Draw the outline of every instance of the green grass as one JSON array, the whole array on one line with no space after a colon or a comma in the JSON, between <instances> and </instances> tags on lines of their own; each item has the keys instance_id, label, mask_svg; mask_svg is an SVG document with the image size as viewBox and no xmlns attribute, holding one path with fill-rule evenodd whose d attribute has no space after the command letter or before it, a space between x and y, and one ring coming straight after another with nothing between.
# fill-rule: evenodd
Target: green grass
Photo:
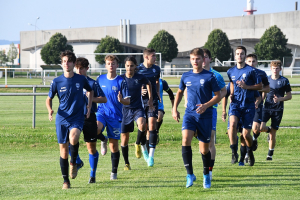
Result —
<instances>
[{"instance_id":1,"label":"green grass","mask_svg":"<svg viewBox=\"0 0 300 200\"><path fill-rule=\"evenodd\" d=\"M266 162L266 157L268 149L267 134L262 133L259 139L259 146L255 154L256 162L253 167L246 166L242 167L230 164L231 156L226 130L227 123L222 122L219 114L217 128L217 155L213 175L212 189L206 190L202 188L202 163L197 141L194 139L192 144L194 172L198 178L193 187L186 189L186 174L181 155L181 123L176 123L171 116L171 106L168 97L164 97L166 115L160 133L160 142L155 152L155 164L153 168L148 168L144 159L135 159L133 142L136 137L136 132L131 134L129 149L129 158L132 167L132 171L123 171L124 162L121 154L118 172L118 180L114 181L109 180L111 168L110 153L105 156L100 156L97 173L96 184L88 186L89 172L88 153L81 134L80 143L80 155L86 165L79 171L79 176L75 180L71 180L72 189L67 191L61 190L62 180L59 164L59 149L56 141L55 126L55 121L49 123L45 102L46 97L37 97L36 128L32 130L32 97L18 97L0 97L1 120L0 125L0 199L234 199L300 199L300 179L299 140L300 129L279 129L277 136L277 144L272 162ZM281 126L299 126L300 122L299 113L300 95L294 95L292 100L285 103L285 110ZM0 92L21 92L32 91L25 89L7 89L3 88ZM58 101L56 97L53 103L54 111L57 111ZM178 107L182 118L184 111L183 104ZM169 84L178 84L176 79L168 79ZM44 88L41 92L47 92Z\"/></svg>"}]
</instances>

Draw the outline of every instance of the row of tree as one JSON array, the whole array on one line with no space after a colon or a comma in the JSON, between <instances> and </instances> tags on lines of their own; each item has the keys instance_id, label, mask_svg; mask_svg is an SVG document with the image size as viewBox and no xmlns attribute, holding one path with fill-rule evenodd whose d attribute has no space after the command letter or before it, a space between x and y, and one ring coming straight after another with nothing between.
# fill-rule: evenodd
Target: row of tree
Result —
<instances>
[{"instance_id":1,"label":"row of tree","mask_svg":"<svg viewBox=\"0 0 300 200\"><path fill-rule=\"evenodd\" d=\"M288 40L279 28L275 25L266 30L258 43L254 46L255 53L260 60L271 60L278 59L282 60L286 56L291 56L291 50L286 47ZM212 55L212 59L218 58L221 61L228 61L231 57L232 50L226 33L219 29L215 29L209 34L208 39L204 46L206 48L210 50ZM163 61L171 62L171 60L177 57L178 52L177 43L173 35L164 30L161 30L156 34L148 45L148 48L154 48L156 51L161 53ZM57 33L51 37L49 42L42 48L41 53L42 60L47 64L60 64L61 62L59 56L62 51L69 50L73 52L73 47L67 44L67 38L60 33ZM124 49L119 40L109 36L104 37L106 38L102 38L94 53L123 53ZM97 55L95 58L98 63L104 64L104 55Z\"/></svg>"},{"instance_id":2,"label":"row of tree","mask_svg":"<svg viewBox=\"0 0 300 200\"><path fill-rule=\"evenodd\" d=\"M18 54L18 52L17 48L16 48L14 43L12 42L10 45L9 50L6 56L5 50L0 51L0 65L5 64L7 62L12 62L10 63L14 64L14 59L16 59Z\"/></svg>"}]
</instances>

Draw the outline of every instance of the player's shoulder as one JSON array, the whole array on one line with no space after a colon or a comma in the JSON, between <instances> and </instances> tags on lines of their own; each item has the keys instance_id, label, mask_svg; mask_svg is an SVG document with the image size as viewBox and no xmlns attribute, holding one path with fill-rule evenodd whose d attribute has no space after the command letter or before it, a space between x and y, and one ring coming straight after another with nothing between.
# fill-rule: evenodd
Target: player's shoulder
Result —
<instances>
[{"instance_id":1,"label":"player's shoulder","mask_svg":"<svg viewBox=\"0 0 300 200\"><path fill-rule=\"evenodd\" d=\"M124 79L127 77L125 76L127 75L123 74L119 76Z\"/></svg>"},{"instance_id":2,"label":"player's shoulder","mask_svg":"<svg viewBox=\"0 0 300 200\"><path fill-rule=\"evenodd\" d=\"M227 73L231 73L235 71L237 69L236 65L227 70Z\"/></svg>"},{"instance_id":3,"label":"player's shoulder","mask_svg":"<svg viewBox=\"0 0 300 200\"><path fill-rule=\"evenodd\" d=\"M182 77L186 77L191 75L192 73L193 75L193 70L189 70L191 71L185 72L182 74Z\"/></svg>"},{"instance_id":4,"label":"player's shoulder","mask_svg":"<svg viewBox=\"0 0 300 200\"><path fill-rule=\"evenodd\" d=\"M221 78L222 77L223 79L223 76L217 71L211 68L211 73L212 71L217 78Z\"/></svg>"},{"instance_id":5,"label":"player's shoulder","mask_svg":"<svg viewBox=\"0 0 300 200\"><path fill-rule=\"evenodd\" d=\"M287 83L289 83L289 79L283 76L281 76L278 78L286 82Z\"/></svg>"}]
</instances>

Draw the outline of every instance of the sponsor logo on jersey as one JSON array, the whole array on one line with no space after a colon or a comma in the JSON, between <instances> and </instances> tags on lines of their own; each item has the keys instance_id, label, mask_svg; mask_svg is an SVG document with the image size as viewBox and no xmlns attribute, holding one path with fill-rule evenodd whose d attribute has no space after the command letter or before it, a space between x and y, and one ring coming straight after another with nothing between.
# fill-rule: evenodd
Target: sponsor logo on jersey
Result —
<instances>
[{"instance_id":1,"label":"sponsor logo on jersey","mask_svg":"<svg viewBox=\"0 0 300 200\"><path fill-rule=\"evenodd\" d=\"M200 79L200 83L202 87L205 81L204 79Z\"/></svg>"},{"instance_id":2,"label":"sponsor logo on jersey","mask_svg":"<svg viewBox=\"0 0 300 200\"><path fill-rule=\"evenodd\" d=\"M192 85L191 82L187 82L186 85L187 86L191 86Z\"/></svg>"},{"instance_id":3,"label":"sponsor logo on jersey","mask_svg":"<svg viewBox=\"0 0 300 200\"><path fill-rule=\"evenodd\" d=\"M245 73L242 75L243 79L244 81L246 77L246 73Z\"/></svg>"},{"instance_id":4,"label":"sponsor logo on jersey","mask_svg":"<svg viewBox=\"0 0 300 200\"><path fill-rule=\"evenodd\" d=\"M104 85L100 86L103 87L107 87Z\"/></svg>"},{"instance_id":5,"label":"sponsor logo on jersey","mask_svg":"<svg viewBox=\"0 0 300 200\"><path fill-rule=\"evenodd\" d=\"M66 87L61 87L60 92L65 92L67 90Z\"/></svg>"},{"instance_id":6,"label":"sponsor logo on jersey","mask_svg":"<svg viewBox=\"0 0 300 200\"><path fill-rule=\"evenodd\" d=\"M76 83L76 87L78 91L80 87L80 83Z\"/></svg>"},{"instance_id":7,"label":"sponsor logo on jersey","mask_svg":"<svg viewBox=\"0 0 300 200\"><path fill-rule=\"evenodd\" d=\"M231 79L234 80L235 80L235 76L232 76Z\"/></svg>"}]
</instances>

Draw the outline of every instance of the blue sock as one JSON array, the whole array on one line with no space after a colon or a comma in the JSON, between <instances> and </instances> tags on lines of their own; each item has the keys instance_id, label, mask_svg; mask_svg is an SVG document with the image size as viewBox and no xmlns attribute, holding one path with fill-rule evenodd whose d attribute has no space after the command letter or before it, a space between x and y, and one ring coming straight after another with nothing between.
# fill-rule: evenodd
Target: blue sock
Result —
<instances>
[{"instance_id":1,"label":"blue sock","mask_svg":"<svg viewBox=\"0 0 300 200\"><path fill-rule=\"evenodd\" d=\"M95 178L97 166L99 155L98 151L95 152L97 153L93 154L95 155L89 154L89 161L91 169L90 176L90 177L94 177Z\"/></svg>"},{"instance_id":2,"label":"blue sock","mask_svg":"<svg viewBox=\"0 0 300 200\"><path fill-rule=\"evenodd\" d=\"M82 162L81 158L79 157L79 153L76 159L76 164L81 164ZM71 158L71 156L70 144L70 142L69 145L69 154Z\"/></svg>"}]
</instances>

